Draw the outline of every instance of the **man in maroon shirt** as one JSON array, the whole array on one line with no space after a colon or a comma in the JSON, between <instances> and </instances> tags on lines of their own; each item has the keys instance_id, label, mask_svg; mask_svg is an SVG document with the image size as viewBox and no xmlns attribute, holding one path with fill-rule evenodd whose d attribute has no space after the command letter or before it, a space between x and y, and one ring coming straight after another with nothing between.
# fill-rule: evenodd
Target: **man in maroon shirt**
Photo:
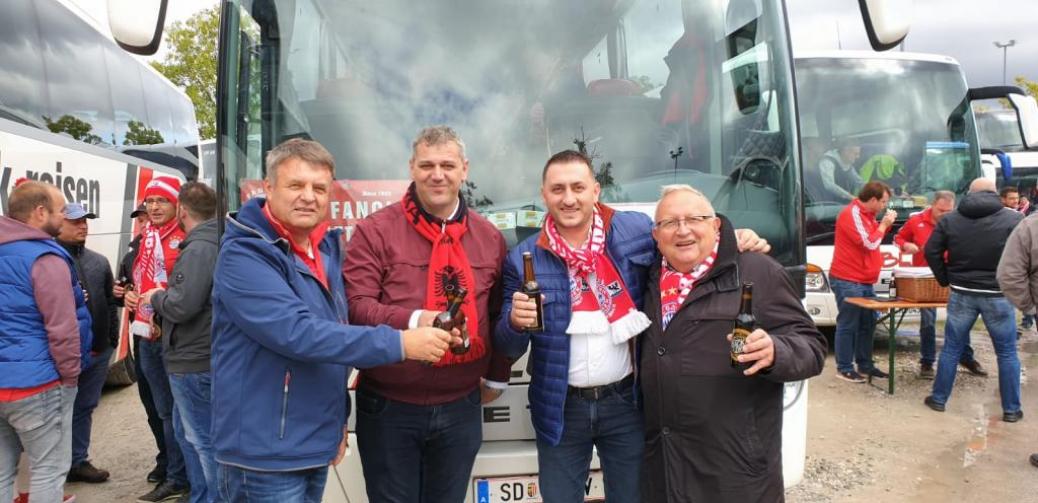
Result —
<instances>
[{"instance_id":1,"label":"man in maroon shirt","mask_svg":"<svg viewBox=\"0 0 1038 503\"><path fill-rule=\"evenodd\" d=\"M496 227L467 206L459 191L469 172L464 143L449 126L436 126L423 129L414 142L409 172L413 181L402 201L384 208L359 223L347 248L343 271L347 286L351 323L365 325L387 324L399 329L431 325L436 315L446 309L447 301L461 287L468 291L461 308L470 339L469 349L460 355L450 351L437 363L429 365L409 361L362 371L357 393L357 436L369 501L463 501L468 486L471 469L482 440L480 404L497 398L507 384L511 361L491 347L490 327L499 314L501 298L501 264L506 251L504 240Z\"/></svg>"}]
</instances>

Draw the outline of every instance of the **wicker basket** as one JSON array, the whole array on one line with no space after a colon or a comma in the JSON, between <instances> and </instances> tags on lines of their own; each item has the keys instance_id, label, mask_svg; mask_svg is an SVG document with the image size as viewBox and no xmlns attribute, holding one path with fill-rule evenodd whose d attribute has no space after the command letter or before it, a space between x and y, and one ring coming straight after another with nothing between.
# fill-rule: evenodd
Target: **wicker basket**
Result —
<instances>
[{"instance_id":1,"label":"wicker basket","mask_svg":"<svg viewBox=\"0 0 1038 503\"><path fill-rule=\"evenodd\" d=\"M894 277L896 293L899 298L915 302L947 302L950 290L946 287L941 287L935 279L931 277L926 278Z\"/></svg>"}]
</instances>

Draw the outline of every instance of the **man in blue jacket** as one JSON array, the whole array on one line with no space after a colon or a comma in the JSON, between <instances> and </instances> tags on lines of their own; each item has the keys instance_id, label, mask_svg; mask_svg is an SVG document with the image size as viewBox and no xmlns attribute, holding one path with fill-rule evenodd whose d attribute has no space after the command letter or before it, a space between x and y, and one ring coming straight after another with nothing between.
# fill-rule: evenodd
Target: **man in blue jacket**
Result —
<instances>
[{"instance_id":1,"label":"man in blue jacket","mask_svg":"<svg viewBox=\"0 0 1038 503\"><path fill-rule=\"evenodd\" d=\"M549 213L542 230L511 250L503 269L505 299L493 344L510 357L519 358L532 343L529 402L537 439L540 488L546 503L583 501L593 446L597 451L604 472L605 494L607 501L638 501L644 438L642 417L638 406L634 367L637 335L651 324L641 311L649 267L659 263L651 233L652 221L643 213L615 211L599 202L600 186L595 180L590 160L578 151L563 151L548 159L542 175L542 196ZM530 334L523 329L535 323L536 312L533 302L521 292L522 253L530 251L543 297L544 331ZM751 231L741 231L739 247L766 251L770 248Z\"/></svg>"},{"instance_id":2,"label":"man in blue jacket","mask_svg":"<svg viewBox=\"0 0 1038 503\"><path fill-rule=\"evenodd\" d=\"M316 142L294 138L272 149L266 156L265 198L252 199L228 219L214 275L212 347L212 441L218 468L218 480L221 499L232 501L269 502L320 502L327 475L327 465L340 461L345 449L345 430L349 408L346 385L352 366L369 367L407 360L439 361L453 340L449 333L430 327L401 331L386 326L364 327L347 325L348 310L342 273L341 231L328 229L328 204L333 182L334 161L330 153Z\"/></svg>"}]
</instances>

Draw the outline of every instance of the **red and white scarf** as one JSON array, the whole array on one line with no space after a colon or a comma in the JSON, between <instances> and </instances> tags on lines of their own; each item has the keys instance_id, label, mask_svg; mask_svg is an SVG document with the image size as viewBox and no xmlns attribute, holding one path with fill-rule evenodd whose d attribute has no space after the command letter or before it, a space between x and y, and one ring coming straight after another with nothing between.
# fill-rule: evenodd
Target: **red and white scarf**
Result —
<instances>
[{"instance_id":1,"label":"red and white scarf","mask_svg":"<svg viewBox=\"0 0 1038 503\"><path fill-rule=\"evenodd\" d=\"M715 243L712 253L701 263L688 273L683 273L676 271L669 266L665 258L662 259L660 282L661 307L662 313L661 318L663 329L665 329L682 305L696 283L708 273L716 260L718 249L718 243Z\"/></svg>"},{"instance_id":2,"label":"red and white scarf","mask_svg":"<svg viewBox=\"0 0 1038 503\"><path fill-rule=\"evenodd\" d=\"M424 308L428 310L443 311L447 310L447 295L459 286L465 288L468 292L462 304L461 310L465 317L470 341L470 348L465 354L459 355L449 351L433 366L446 366L466 363L478 360L483 357L487 350L487 344L479 330L479 315L477 307L478 292L476 290L471 266L461 242L463 236L467 231L467 210L463 201L459 202L458 213L461 217L447 221L432 222L431 217L420 208L414 194L414 184L405 194L401 203L409 221L418 233L432 243L427 279L427 285Z\"/></svg>"},{"instance_id":3,"label":"red and white scarf","mask_svg":"<svg viewBox=\"0 0 1038 503\"><path fill-rule=\"evenodd\" d=\"M167 224L158 227L149 222L142 232L142 239L139 252L133 266L133 280L139 294L145 293L154 288L166 288L168 279L165 264L165 254L162 242L178 229L178 223L176 219L171 219ZM135 318L130 328L132 334L151 340L154 335L151 328L151 321L155 311L150 304L139 306L135 313Z\"/></svg>"},{"instance_id":4,"label":"red and white scarf","mask_svg":"<svg viewBox=\"0 0 1038 503\"><path fill-rule=\"evenodd\" d=\"M563 239L550 215L546 219L544 226L550 249L566 263L570 278L572 313L571 322L565 333L592 335L609 334L614 344L623 343L645 330L651 323L648 317L636 308L619 273L605 252L606 235L600 211L596 205L588 241L581 249L574 249Z\"/></svg>"}]
</instances>

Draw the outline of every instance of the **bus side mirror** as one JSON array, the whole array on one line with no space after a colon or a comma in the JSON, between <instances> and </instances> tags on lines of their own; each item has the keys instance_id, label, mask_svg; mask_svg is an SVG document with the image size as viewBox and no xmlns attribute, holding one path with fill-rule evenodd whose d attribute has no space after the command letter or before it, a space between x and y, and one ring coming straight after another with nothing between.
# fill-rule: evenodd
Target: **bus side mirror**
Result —
<instances>
[{"instance_id":1,"label":"bus side mirror","mask_svg":"<svg viewBox=\"0 0 1038 503\"><path fill-rule=\"evenodd\" d=\"M161 41L168 0L107 0L108 18L113 37L121 48L129 52L140 55L152 55L156 53Z\"/></svg>"},{"instance_id":2,"label":"bus side mirror","mask_svg":"<svg viewBox=\"0 0 1038 503\"><path fill-rule=\"evenodd\" d=\"M913 6L913 0L858 0L867 34L872 48L877 51L885 51L897 46L907 35L909 31Z\"/></svg>"},{"instance_id":3,"label":"bus side mirror","mask_svg":"<svg viewBox=\"0 0 1038 503\"><path fill-rule=\"evenodd\" d=\"M1030 149L1034 149L1038 148L1038 102L1034 97L1022 94L1013 93L1008 95L1009 100L1013 107L1017 113L1019 125L1025 148Z\"/></svg>"}]
</instances>

